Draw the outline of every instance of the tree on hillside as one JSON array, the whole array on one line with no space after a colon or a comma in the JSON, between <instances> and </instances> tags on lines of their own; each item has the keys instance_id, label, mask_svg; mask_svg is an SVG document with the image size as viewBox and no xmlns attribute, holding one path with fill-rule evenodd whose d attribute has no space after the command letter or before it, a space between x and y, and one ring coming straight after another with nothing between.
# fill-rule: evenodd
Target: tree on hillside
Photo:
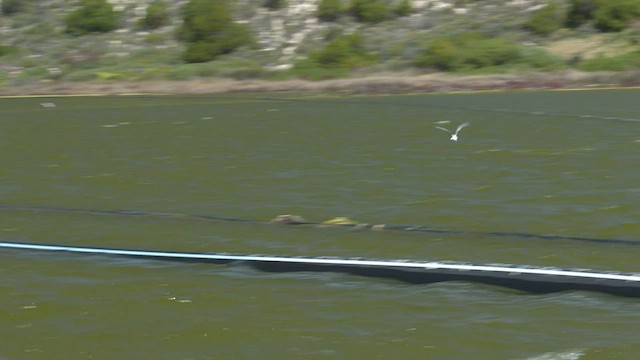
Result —
<instances>
[{"instance_id":1,"label":"tree on hillside","mask_svg":"<svg viewBox=\"0 0 640 360\"><path fill-rule=\"evenodd\" d=\"M317 51L310 54L310 59L320 66L326 68L338 68L351 69L367 65L374 61L374 56L365 48L363 35L358 34L350 34L346 35L341 35L333 39L326 44L323 49Z\"/></svg>"},{"instance_id":2,"label":"tree on hillside","mask_svg":"<svg viewBox=\"0 0 640 360\"><path fill-rule=\"evenodd\" d=\"M391 7L383 0L352 0L351 5L351 13L358 21L366 23L378 23L387 20L391 17Z\"/></svg>"},{"instance_id":3,"label":"tree on hillside","mask_svg":"<svg viewBox=\"0 0 640 360\"><path fill-rule=\"evenodd\" d=\"M401 0L394 9L395 14L399 16L406 16L410 15L413 11L412 5L410 0Z\"/></svg>"},{"instance_id":4,"label":"tree on hillside","mask_svg":"<svg viewBox=\"0 0 640 360\"><path fill-rule=\"evenodd\" d=\"M435 39L427 46L418 58L416 62L418 66L429 67L444 71L465 71L484 68L500 66L516 62L522 59L522 54L519 48L512 41L502 38L495 38L474 32L465 32L454 36Z\"/></svg>"},{"instance_id":5,"label":"tree on hillside","mask_svg":"<svg viewBox=\"0 0 640 360\"><path fill-rule=\"evenodd\" d=\"M339 18L343 11L341 0L321 0L318 6L317 11L317 15L320 20L325 21L334 21Z\"/></svg>"},{"instance_id":6,"label":"tree on hillside","mask_svg":"<svg viewBox=\"0 0 640 360\"><path fill-rule=\"evenodd\" d=\"M632 21L640 16L640 0L599 0L593 15L595 26L602 31L620 31L627 27Z\"/></svg>"},{"instance_id":7,"label":"tree on hillside","mask_svg":"<svg viewBox=\"0 0 640 360\"><path fill-rule=\"evenodd\" d=\"M278 10L283 8L287 6L287 1L285 0L264 0L264 7L265 7L272 10Z\"/></svg>"},{"instance_id":8,"label":"tree on hillside","mask_svg":"<svg viewBox=\"0 0 640 360\"><path fill-rule=\"evenodd\" d=\"M251 43L251 38L248 29L244 26L233 21L229 3L225 0L191 0L183 7L183 24L179 31L179 38L187 43L187 48L184 57L187 62L206 62L212 60L221 55L229 53L239 47Z\"/></svg>"},{"instance_id":9,"label":"tree on hillside","mask_svg":"<svg viewBox=\"0 0 640 360\"><path fill-rule=\"evenodd\" d=\"M565 21L565 14L555 1L549 1L546 6L534 13L531 17L524 25L527 29L539 35L547 36L560 29Z\"/></svg>"},{"instance_id":10,"label":"tree on hillside","mask_svg":"<svg viewBox=\"0 0 640 360\"><path fill-rule=\"evenodd\" d=\"M566 23L570 28L575 28L592 21L594 26L601 31L620 31L626 28L632 22L640 17L640 0L570 0Z\"/></svg>"},{"instance_id":11,"label":"tree on hillside","mask_svg":"<svg viewBox=\"0 0 640 360\"><path fill-rule=\"evenodd\" d=\"M148 6L146 10L146 16L142 19L141 24L144 28L151 29L155 29L166 25L169 21L169 11L168 4L166 0L153 0Z\"/></svg>"},{"instance_id":12,"label":"tree on hillside","mask_svg":"<svg viewBox=\"0 0 640 360\"><path fill-rule=\"evenodd\" d=\"M94 32L109 32L118 28L119 18L118 14L114 11L112 6L105 0L81 0L80 8L72 12L65 18L66 32L70 34L78 36Z\"/></svg>"},{"instance_id":13,"label":"tree on hillside","mask_svg":"<svg viewBox=\"0 0 640 360\"><path fill-rule=\"evenodd\" d=\"M593 17L593 12L596 7L595 0L570 0L567 15L566 21L566 25L571 28L576 28L590 21Z\"/></svg>"},{"instance_id":14,"label":"tree on hillside","mask_svg":"<svg viewBox=\"0 0 640 360\"><path fill-rule=\"evenodd\" d=\"M0 4L1 2L0 9L3 15L11 15L19 12L23 10L25 6L25 4L27 0L0 0Z\"/></svg>"},{"instance_id":15,"label":"tree on hillside","mask_svg":"<svg viewBox=\"0 0 640 360\"><path fill-rule=\"evenodd\" d=\"M439 70L448 71L455 70L461 67L456 63L460 60L458 55L459 50L452 40L447 38L439 38L432 41L423 51L416 61L416 65L423 67L431 67Z\"/></svg>"}]
</instances>

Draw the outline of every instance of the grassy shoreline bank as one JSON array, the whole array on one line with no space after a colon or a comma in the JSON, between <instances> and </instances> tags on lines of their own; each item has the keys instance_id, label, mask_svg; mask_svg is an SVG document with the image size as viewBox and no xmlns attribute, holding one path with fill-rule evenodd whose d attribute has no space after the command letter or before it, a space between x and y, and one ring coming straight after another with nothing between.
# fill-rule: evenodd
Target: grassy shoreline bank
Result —
<instances>
[{"instance_id":1,"label":"grassy shoreline bank","mask_svg":"<svg viewBox=\"0 0 640 360\"><path fill-rule=\"evenodd\" d=\"M379 94L426 93L527 90L597 89L601 88L621 88L640 87L640 72L586 72L568 71L559 73L501 74L489 75L455 75L440 73L422 75L400 74L386 74L368 77L319 81L293 80L269 81L263 80L198 79L182 81L122 81L68 82L54 81L20 85L4 86L0 85L0 96L51 96L74 95L123 95L138 94L183 95L253 92L325 92L351 94Z\"/></svg>"}]
</instances>

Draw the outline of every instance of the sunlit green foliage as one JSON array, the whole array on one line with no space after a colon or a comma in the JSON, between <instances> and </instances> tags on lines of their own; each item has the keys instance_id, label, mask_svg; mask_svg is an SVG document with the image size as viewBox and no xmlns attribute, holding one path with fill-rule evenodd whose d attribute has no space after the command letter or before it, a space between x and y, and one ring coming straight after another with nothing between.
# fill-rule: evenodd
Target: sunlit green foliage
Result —
<instances>
[{"instance_id":1,"label":"sunlit green foliage","mask_svg":"<svg viewBox=\"0 0 640 360\"><path fill-rule=\"evenodd\" d=\"M327 21L334 21L338 19L342 14L344 10L342 6L341 0L321 0L318 6L317 11L317 15L320 20Z\"/></svg>"},{"instance_id":2,"label":"sunlit green foliage","mask_svg":"<svg viewBox=\"0 0 640 360\"><path fill-rule=\"evenodd\" d=\"M541 50L535 51L524 48L505 38L495 38L472 32L468 32L454 36L437 39L431 42L418 57L416 61L416 65L443 71L471 71L481 69L497 68L509 66L514 67L526 67L542 69L549 69L561 66L561 62Z\"/></svg>"},{"instance_id":3,"label":"sunlit green foliage","mask_svg":"<svg viewBox=\"0 0 640 360\"><path fill-rule=\"evenodd\" d=\"M395 14L399 16L406 16L410 15L413 11L412 5L410 0L401 0L398 4L394 9Z\"/></svg>"},{"instance_id":4,"label":"sunlit green foliage","mask_svg":"<svg viewBox=\"0 0 640 360\"><path fill-rule=\"evenodd\" d=\"M351 13L358 21L366 23L378 23L387 20L391 18L391 7L383 0L351 0Z\"/></svg>"},{"instance_id":5,"label":"sunlit green foliage","mask_svg":"<svg viewBox=\"0 0 640 360\"><path fill-rule=\"evenodd\" d=\"M190 0L183 9L183 23L179 33L181 39L188 43L184 58L188 62L204 62L212 60L221 55L229 53L241 46L251 43L251 37L247 28L243 25L234 23L228 1L224 0Z\"/></svg>"},{"instance_id":6,"label":"sunlit green foliage","mask_svg":"<svg viewBox=\"0 0 640 360\"><path fill-rule=\"evenodd\" d=\"M534 13L531 17L524 25L527 29L539 35L547 36L551 34L562 27L565 20L565 13L560 8L556 2L551 1L544 7Z\"/></svg>"},{"instance_id":7,"label":"sunlit green foliage","mask_svg":"<svg viewBox=\"0 0 640 360\"><path fill-rule=\"evenodd\" d=\"M66 27L65 32L77 36L95 32L109 32L118 28L119 18L118 14L114 11L112 6L105 0L81 0L81 7L70 13L65 19L65 23Z\"/></svg>"},{"instance_id":8,"label":"sunlit green foliage","mask_svg":"<svg viewBox=\"0 0 640 360\"><path fill-rule=\"evenodd\" d=\"M168 24L170 18L170 14L168 8L168 4L166 0L153 0L149 5L146 10L146 16L142 20L142 27L149 29L155 29L164 26Z\"/></svg>"},{"instance_id":9,"label":"sunlit green foliage","mask_svg":"<svg viewBox=\"0 0 640 360\"><path fill-rule=\"evenodd\" d=\"M578 69L586 71L618 71L635 70L640 69L640 51L635 51L615 56L608 56L600 55L590 59L584 60L578 64Z\"/></svg>"},{"instance_id":10,"label":"sunlit green foliage","mask_svg":"<svg viewBox=\"0 0 640 360\"><path fill-rule=\"evenodd\" d=\"M443 38L437 39L427 46L425 50L419 58L417 63L421 66L430 67L445 71L461 71L501 65L519 60L520 54L518 48L511 42L507 40L499 38L490 38L481 34L472 32L462 34L448 38Z\"/></svg>"},{"instance_id":11,"label":"sunlit green foliage","mask_svg":"<svg viewBox=\"0 0 640 360\"><path fill-rule=\"evenodd\" d=\"M364 38L359 34L349 34L347 35L340 35L332 39L321 49L315 52L311 53L308 59L297 62L294 67L288 74L289 75L315 80L347 76L348 71L375 63L376 59L364 46Z\"/></svg>"},{"instance_id":12,"label":"sunlit green foliage","mask_svg":"<svg viewBox=\"0 0 640 360\"><path fill-rule=\"evenodd\" d=\"M20 50L21 49L17 46L5 45L0 45L0 57L6 55L18 53Z\"/></svg>"},{"instance_id":13,"label":"sunlit green foliage","mask_svg":"<svg viewBox=\"0 0 640 360\"><path fill-rule=\"evenodd\" d=\"M632 21L640 16L640 0L598 0L597 4L598 4L593 14L594 22L595 26L602 31L620 31L627 27Z\"/></svg>"},{"instance_id":14,"label":"sunlit green foliage","mask_svg":"<svg viewBox=\"0 0 640 360\"><path fill-rule=\"evenodd\" d=\"M310 59L322 67L329 68L340 68L351 69L369 64L373 61L373 57L364 46L364 40L361 34L351 34L339 36L327 43L324 48L310 55Z\"/></svg>"},{"instance_id":15,"label":"sunlit green foliage","mask_svg":"<svg viewBox=\"0 0 640 360\"><path fill-rule=\"evenodd\" d=\"M457 64L460 51L459 46L450 39L446 38L439 38L430 43L416 61L417 65L424 67L432 67L439 70L454 70L459 67Z\"/></svg>"}]
</instances>

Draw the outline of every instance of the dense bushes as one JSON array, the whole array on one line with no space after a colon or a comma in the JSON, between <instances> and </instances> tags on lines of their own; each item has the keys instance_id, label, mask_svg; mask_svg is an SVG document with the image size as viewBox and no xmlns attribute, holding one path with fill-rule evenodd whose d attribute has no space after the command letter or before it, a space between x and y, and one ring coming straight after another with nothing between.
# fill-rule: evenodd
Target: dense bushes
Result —
<instances>
[{"instance_id":1,"label":"dense bushes","mask_svg":"<svg viewBox=\"0 0 640 360\"><path fill-rule=\"evenodd\" d=\"M251 43L251 37L247 28L242 25L233 22L228 2L221 0L191 0L183 7L183 23L179 32L180 38L188 44L184 57L187 62L196 63L210 61L223 54L229 53L241 46Z\"/></svg>"},{"instance_id":2,"label":"dense bushes","mask_svg":"<svg viewBox=\"0 0 640 360\"><path fill-rule=\"evenodd\" d=\"M319 51L315 52L310 55L310 59L322 67L331 68L342 68L351 69L371 63L373 59L372 55L367 51L363 44L364 38L359 34L340 35L327 43L324 48Z\"/></svg>"},{"instance_id":3,"label":"dense bushes","mask_svg":"<svg viewBox=\"0 0 640 360\"><path fill-rule=\"evenodd\" d=\"M490 38L478 33L465 33L454 37L437 39L430 43L417 61L418 65L426 67L430 67L445 71L461 71L502 65L519 60L520 53L517 47L512 43L504 39L498 38Z\"/></svg>"},{"instance_id":4,"label":"dense bushes","mask_svg":"<svg viewBox=\"0 0 640 360\"><path fill-rule=\"evenodd\" d=\"M597 28L603 31L620 31L627 27L632 21L640 16L640 0L598 0L596 9L593 13L594 23Z\"/></svg>"},{"instance_id":5,"label":"dense bushes","mask_svg":"<svg viewBox=\"0 0 640 360\"><path fill-rule=\"evenodd\" d=\"M566 25L570 27L575 28L592 21L595 27L602 31L620 31L627 27L632 21L640 17L640 0L570 0L568 13L567 14Z\"/></svg>"},{"instance_id":6,"label":"dense bushes","mask_svg":"<svg viewBox=\"0 0 640 360\"><path fill-rule=\"evenodd\" d=\"M19 60L45 48L41 44L62 44L55 53L43 52L46 57L28 60L44 64L40 68L62 68L63 79L72 74L103 79L150 77L180 79L199 76L232 76L236 78L252 77L294 76L313 80L361 75L374 72L414 71L411 66L417 64L424 71L440 71L480 73L549 70L570 66L587 71L640 69L640 52L634 52L640 42L640 29L630 29L621 34L594 34L594 28L609 31L627 27L639 16L640 0L546 0L546 5L533 13L510 7L496 10L484 5L471 7L469 13L448 10L424 9L410 19L396 19L412 12L410 0L317 0L317 17L324 21L339 21L334 24L323 24L327 33L323 39L319 29L292 18L291 12L267 13L267 18L285 19L283 32L270 26L264 11L299 4L298 0L264 0L233 2L236 0L147 0L146 16L140 19L138 6L129 1L125 11L114 11L107 0L72 0L62 6L28 0L0 0L2 12L12 14L20 9L17 15L1 17L8 27L25 29L23 34L2 40L7 44L36 44L28 48L0 47L2 62L17 68L26 66ZM245 48L238 55L220 56L252 43L248 26L234 21L236 13L241 20L256 20L250 26L259 32L265 47L275 45L273 51L258 52ZM73 39L57 30L66 10L71 12L66 18L67 33L75 35L113 30L120 24L128 26L129 33L93 37L89 40ZM133 58L144 48L157 48L173 56L169 59L148 56L137 64ZM575 31L566 30L547 41L522 31L523 27L537 35L547 36L563 26L574 27ZM609 54L632 52L622 55L590 58L601 44ZM545 45L570 59L562 60L544 51ZM180 28L167 27L147 33L140 32L140 27L154 29L174 23ZM492 34L488 37L477 32L460 33L446 37L447 32L461 32L468 29ZM585 37L578 46L561 40ZM50 17L40 23L36 22L40 13ZM485 0L461 0L456 2L470 4ZM524 46L508 39L516 39L520 42L540 45ZM105 45L112 39L122 41L122 47L115 40L108 49ZM251 61L237 68L234 63L245 60ZM182 43L178 45L172 40L177 33ZM299 44L295 41L303 33L305 39ZM343 35L345 31L359 34ZM305 11L303 16L315 16ZM291 71L281 71L293 66Z\"/></svg>"},{"instance_id":7,"label":"dense bushes","mask_svg":"<svg viewBox=\"0 0 640 360\"><path fill-rule=\"evenodd\" d=\"M375 62L376 58L364 47L364 38L359 34L338 35L331 40L321 49L310 54L307 60L298 61L288 75L296 76L305 78L315 80L347 76L349 71L361 67L369 65Z\"/></svg>"},{"instance_id":8,"label":"dense bushes","mask_svg":"<svg viewBox=\"0 0 640 360\"><path fill-rule=\"evenodd\" d=\"M585 71L618 71L635 70L640 69L640 51L633 51L633 52L607 57L609 56L600 55L583 61L578 64L578 69Z\"/></svg>"},{"instance_id":9,"label":"dense bushes","mask_svg":"<svg viewBox=\"0 0 640 360\"><path fill-rule=\"evenodd\" d=\"M0 10L3 15L11 15L18 12L22 11L24 8L27 0L1 0Z\"/></svg>"},{"instance_id":10,"label":"dense bushes","mask_svg":"<svg viewBox=\"0 0 640 360\"><path fill-rule=\"evenodd\" d=\"M565 14L555 2L549 2L545 7L535 12L532 16L524 25L524 27L536 34L545 36L549 35L562 27L565 20Z\"/></svg>"},{"instance_id":11,"label":"dense bushes","mask_svg":"<svg viewBox=\"0 0 640 360\"><path fill-rule=\"evenodd\" d=\"M395 8L394 11L396 15L401 16L406 16L410 15L413 10L410 0L401 0Z\"/></svg>"},{"instance_id":12,"label":"dense bushes","mask_svg":"<svg viewBox=\"0 0 640 360\"><path fill-rule=\"evenodd\" d=\"M541 50L533 51L519 46L510 40L502 38L493 38L474 32L469 32L446 38L439 38L428 44L416 61L416 65L443 71L471 71L481 69L497 68L511 66L536 68L541 69L548 69L561 66L561 62Z\"/></svg>"},{"instance_id":13,"label":"dense bushes","mask_svg":"<svg viewBox=\"0 0 640 360\"><path fill-rule=\"evenodd\" d=\"M366 23L378 23L382 21L387 20L391 17L391 7L383 0L352 0L351 5L351 13L358 21Z\"/></svg>"},{"instance_id":14,"label":"dense bushes","mask_svg":"<svg viewBox=\"0 0 640 360\"><path fill-rule=\"evenodd\" d=\"M632 22L640 17L640 0L570 0L566 11L560 8L557 2L550 0L546 6L534 13L530 19L524 24L526 28L540 35L549 35L564 25L570 28L576 28L588 23L592 23L594 27L603 32L616 32L621 31L628 27Z\"/></svg>"},{"instance_id":15,"label":"dense bushes","mask_svg":"<svg viewBox=\"0 0 640 360\"><path fill-rule=\"evenodd\" d=\"M166 0L153 0L149 5L146 10L146 16L142 19L141 24L144 28L151 29L155 29L167 25L169 21L169 16L170 16Z\"/></svg>"},{"instance_id":16,"label":"dense bushes","mask_svg":"<svg viewBox=\"0 0 640 360\"><path fill-rule=\"evenodd\" d=\"M276 10L281 9L287 6L287 1L285 0L264 0L264 7L265 7L272 10Z\"/></svg>"},{"instance_id":17,"label":"dense bushes","mask_svg":"<svg viewBox=\"0 0 640 360\"><path fill-rule=\"evenodd\" d=\"M567 14L565 23L568 27L572 28L576 28L590 21L593 17L592 15L595 8L596 7L595 0L570 0L569 7Z\"/></svg>"},{"instance_id":18,"label":"dense bushes","mask_svg":"<svg viewBox=\"0 0 640 360\"><path fill-rule=\"evenodd\" d=\"M352 0L346 8L340 0L322 0L318 3L317 16L321 21L334 21L344 14L350 14L359 22L363 23L374 24L397 17L410 15L413 10L410 0L400 0L395 2L394 6L387 0Z\"/></svg>"},{"instance_id":19,"label":"dense bushes","mask_svg":"<svg viewBox=\"0 0 640 360\"><path fill-rule=\"evenodd\" d=\"M341 0L321 0L318 5L317 12L317 16L320 20L325 21L333 21L337 20L340 15L342 15L343 11Z\"/></svg>"},{"instance_id":20,"label":"dense bushes","mask_svg":"<svg viewBox=\"0 0 640 360\"><path fill-rule=\"evenodd\" d=\"M8 45L4 45L0 44L0 57L7 55L13 54L18 52L20 49L19 47L15 46Z\"/></svg>"},{"instance_id":21,"label":"dense bushes","mask_svg":"<svg viewBox=\"0 0 640 360\"><path fill-rule=\"evenodd\" d=\"M72 12L65 18L66 32L76 36L94 32L108 32L114 30L118 27L119 17L110 4L105 0L82 0L80 8Z\"/></svg>"}]
</instances>

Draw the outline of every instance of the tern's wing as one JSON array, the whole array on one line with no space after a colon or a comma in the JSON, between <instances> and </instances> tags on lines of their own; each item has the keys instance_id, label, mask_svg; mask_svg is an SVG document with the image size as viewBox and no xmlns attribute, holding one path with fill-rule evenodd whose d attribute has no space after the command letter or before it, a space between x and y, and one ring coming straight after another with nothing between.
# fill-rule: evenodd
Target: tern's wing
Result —
<instances>
[{"instance_id":1,"label":"tern's wing","mask_svg":"<svg viewBox=\"0 0 640 360\"><path fill-rule=\"evenodd\" d=\"M435 128L448 132L446 133L453 134L447 129L442 127L438 127L438 126Z\"/></svg>"},{"instance_id":2,"label":"tern's wing","mask_svg":"<svg viewBox=\"0 0 640 360\"><path fill-rule=\"evenodd\" d=\"M457 128L455 133L458 134L458 132L464 128L465 127L469 125L469 124L470 123L466 122L462 124Z\"/></svg>"}]
</instances>

